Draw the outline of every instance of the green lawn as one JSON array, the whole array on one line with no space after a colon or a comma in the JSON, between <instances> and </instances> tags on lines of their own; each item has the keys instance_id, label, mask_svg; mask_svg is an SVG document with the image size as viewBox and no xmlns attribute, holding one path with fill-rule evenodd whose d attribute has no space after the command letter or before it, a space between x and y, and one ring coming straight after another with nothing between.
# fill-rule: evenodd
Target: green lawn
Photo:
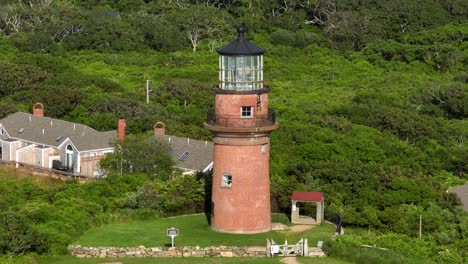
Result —
<instances>
[{"instance_id":1,"label":"green lawn","mask_svg":"<svg viewBox=\"0 0 468 264\"><path fill-rule=\"evenodd\" d=\"M335 258L330 257L314 258L299 257L298 259L297 257L298 262L302 264L346 264L353 263L347 261Z\"/></svg>"},{"instance_id":2,"label":"green lawn","mask_svg":"<svg viewBox=\"0 0 468 264\"><path fill-rule=\"evenodd\" d=\"M127 247L138 246L143 245L148 247L153 246L163 246L170 243L170 238L166 236L166 228L175 227L181 232L175 241L176 246L214 246L218 245L235 246L261 246L266 244L266 239L271 238L278 244L283 243L286 238L289 244L295 243L302 237L309 239L309 245L313 246L320 240L329 240L335 229L333 225L325 224L315 227L307 231L295 233L289 232L280 232L272 231L267 233L246 235L240 234L227 234L215 232L211 230L204 215L192 215L150 220L136 220L128 222L108 224L88 230L75 244L86 246L104 246Z\"/></svg>"}]
</instances>

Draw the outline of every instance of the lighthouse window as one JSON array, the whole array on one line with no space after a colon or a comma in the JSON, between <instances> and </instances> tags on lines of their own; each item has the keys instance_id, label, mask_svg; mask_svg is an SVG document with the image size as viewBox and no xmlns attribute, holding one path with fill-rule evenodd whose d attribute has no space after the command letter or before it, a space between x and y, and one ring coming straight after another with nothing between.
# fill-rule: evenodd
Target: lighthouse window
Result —
<instances>
[{"instance_id":1,"label":"lighthouse window","mask_svg":"<svg viewBox=\"0 0 468 264\"><path fill-rule=\"evenodd\" d=\"M253 117L253 106L242 106L241 109L241 116L242 118L246 118Z\"/></svg>"},{"instance_id":2,"label":"lighthouse window","mask_svg":"<svg viewBox=\"0 0 468 264\"><path fill-rule=\"evenodd\" d=\"M228 173L224 173L222 176L221 187L226 187L230 188L232 185L232 175Z\"/></svg>"}]
</instances>

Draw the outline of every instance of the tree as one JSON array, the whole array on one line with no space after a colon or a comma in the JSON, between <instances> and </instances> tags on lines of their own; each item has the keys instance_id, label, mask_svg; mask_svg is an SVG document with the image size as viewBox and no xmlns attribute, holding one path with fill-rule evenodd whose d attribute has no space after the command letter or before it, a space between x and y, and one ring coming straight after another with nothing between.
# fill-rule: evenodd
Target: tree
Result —
<instances>
[{"instance_id":1,"label":"tree","mask_svg":"<svg viewBox=\"0 0 468 264\"><path fill-rule=\"evenodd\" d=\"M1 119L19 110L12 100L3 100L1 101L0 102L0 119Z\"/></svg>"},{"instance_id":2,"label":"tree","mask_svg":"<svg viewBox=\"0 0 468 264\"><path fill-rule=\"evenodd\" d=\"M190 42L193 52L196 52L201 40L206 38L220 42L222 41L223 36L226 36L229 28L229 17L226 12L212 6L199 6L197 5L177 10L170 15L179 26L184 33L186 37ZM213 43L209 46L214 47Z\"/></svg>"},{"instance_id":3,"label":"tree","mask_svg":"<svg viewBox=\"0 0 468 264\"><path fill-rule=\"evenodd\" d=\"M8 252L15 256L21 255L30 250L35 246L36 242L37 235L31 228L31 221L21 214L13 211L9 211L1 214L0 217L0 253L6 253Z\"/></svg>"},{"instance_id":4,"label":"tree","mask_svg":"<svg viewBox=\"0 0 468 264\"><path fill-rule=\"evenodd\" d=\"M0 96L10 95L16 92L21 91L28 90L36 86L42 82L48 77L48 73L42 69L37 67L26 64L20 64L0 63L0 72L3 74L0 74Z\"/></svg>"},{"instance_id":5,"label":"tree","mask_svg":"<svg viewBox=\"0 0 468 264\"><path fill-rule=\"evenodd\" d=\"M173 172L173 166L175 163L170 156L170 146L152 137L147 137L140 135L130 135L125 138L124 142L114 144L114 153L108 154L100 163L102 168L109 172L126 173L139 172L146 173L150 179L160 179L164 180L170 178Z\"/></svg>"},{"instance_id":6,"label":"tree","mask_svg":"<svg viewBox=\"0 0 468 264\"><path fill-rule=\"evenodd\" d=\"M21 13L17 10L18 8L14 5L8 5L6 6L0 6L2 10L0 12L0 32L3 32L7 35L20 32L22 24L23 24L23 17Z\"/></svg>"}]
</instances>

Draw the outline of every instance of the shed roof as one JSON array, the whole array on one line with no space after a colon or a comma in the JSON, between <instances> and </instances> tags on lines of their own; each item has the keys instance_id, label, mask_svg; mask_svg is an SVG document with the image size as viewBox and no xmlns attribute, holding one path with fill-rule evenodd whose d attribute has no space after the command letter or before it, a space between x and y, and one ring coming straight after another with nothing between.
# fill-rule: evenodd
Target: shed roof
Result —
<instances>
[{"instance_id":1,"label":"shed roof","mask_svg":"<svg viewBox=\"0 0 468 264\"><path fill-rule=\"evenodd\" d=\"M167 142L171 145L171 154L172 158L176 161L176 167L197 171L202 171L209 166L213 161L213 143L208 141L203 141L192 139L168 135L154 135L154 137L162 141ZM189 153L184 157L186 158L181 159L185 152Z\"/></svg>"},{"instance_id":2,"label":"shed roof","mask_svg":"<svg viewBox=\"0 0 468 264\"><path fill-rule=\"evenodd\" d=\"M244 34L247 30L247 27L243 24L237 28L238 38L229 43L221 48L217 49L217 52L221 55L231 55L235 56L246 55L262 55L265 53L265 49L259 47L245 39Z\"/></svg>"},{"instance_id":3,"label":"shed roof","mask_svg":"<svg viewBox=\"0 0 468 264\"><path fill-rule=\"evenodd\" d=\"M291 198L292 201L296 201L315 202L323 202L324 198L323 193L321 192L308 192L294 191Z\"/></svg>"},{"instance_id":4,"label":"shed roof","mask_svg":"<svg viewBox=\"0 0 468 264\"><path fill-rule=\"evenodd\" d=\"M37 116L22 112L16 112L1 120L0 123L8 133L10 138L17 139L54 147L58 147L68 138L79 151L85 151L103 149L112 147L110 143L118 138L116 131L100 132L88 126L57 119L46 117Z\"/></svg>"}]
</instances>

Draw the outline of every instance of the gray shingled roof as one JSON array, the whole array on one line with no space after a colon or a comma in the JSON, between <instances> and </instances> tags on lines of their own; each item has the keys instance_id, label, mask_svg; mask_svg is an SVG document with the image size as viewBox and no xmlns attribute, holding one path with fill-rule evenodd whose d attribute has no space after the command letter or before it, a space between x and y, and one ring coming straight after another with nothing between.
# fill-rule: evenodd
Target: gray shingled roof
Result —
<instances>
[{"instance_id":1,"label":"gray shingled roof","mask_svg":"<svg viewBox=\"0 0 468 264\"><path fill-rule=\"evenodd\" d=\"M57 147L69 138L78 151L88 151L113 147L109 144L118 138L116 131L101 132L97 131L90 127L84 125L47 117L42 117L22 112L18 112L3 118L0 122L8 133L10 137L31 142L42 145Z\"/></svg>"},{"instance_id":2,"label":"gray shingled roof","mask_svg":"<svg viewBox=\"0 0 468 264\"><path fill-rule=\"evenodd\" d=\"M456 193L460 198L463 204L465 211L468 211L468 184L466 184L447 190L452 193Z\"/></svg>"},{"instance_id":3,"label":"gray shingled roof","mask_svg":"<svg viewBox=\"0 0 468 264\"><path fill-rule=\"evenodd\" d=\"M171 146L171 154L172 158L176 161L176 167L189 169L192 170L202 171L209 165L213 162L213 143L208 141L203 141L179 137L167 135L154 135L157 139L164 142L168 142ZM190 152L184 161L180 161L179 159L185 152Z\"/></svg>"}]
</instances>

